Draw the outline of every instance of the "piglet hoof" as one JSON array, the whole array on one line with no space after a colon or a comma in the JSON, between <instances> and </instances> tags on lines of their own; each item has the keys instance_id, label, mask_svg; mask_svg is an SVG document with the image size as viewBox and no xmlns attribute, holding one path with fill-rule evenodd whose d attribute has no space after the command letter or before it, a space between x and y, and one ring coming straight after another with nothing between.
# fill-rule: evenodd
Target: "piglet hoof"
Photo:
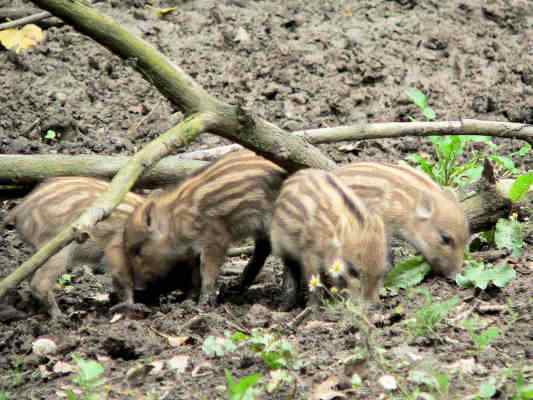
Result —
<instances>
[{"instance_id":1,"label":"piglet hoof","mask_svg":"<svg viewBox=\"0 0 533 400\"><path fill-rule=\"evenodd\" d=\"M217 305L217 297L218 297L216 293L204 293L199 296L198 304L201 306L208 306L213 307Z\"/></svg>"},{"instance_id":2,"label":"piglet hoof","mask_svg":"<svg viewBox=\"0 0 533 400\"><path fill-rule=\"evenodd\" d=\"M130 303L124 302L113 306L110 310L112 314L122 314L131 319L142 319L147 317L151 312L150 308L145 305L141 303Z\"/></svg>"}]
</instances>

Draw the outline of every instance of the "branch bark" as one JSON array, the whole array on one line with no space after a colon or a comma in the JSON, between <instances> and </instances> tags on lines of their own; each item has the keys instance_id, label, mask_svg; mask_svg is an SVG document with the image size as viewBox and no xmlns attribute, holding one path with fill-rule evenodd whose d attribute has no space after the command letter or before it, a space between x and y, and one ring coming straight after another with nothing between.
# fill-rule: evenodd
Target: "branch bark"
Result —
<instances>
[{"instance_id":1,"label":"branch bark","mask_svg":"<svg viewBox=\"0 0 533 400\"><path fill-rule=\"evenodd\" d=\"M8 290L18 284L42 265L52 256L68 244L74 240L83 241L87 238L87 231L98 222L106 218L121 201L124 196L133 186L141 174L152 166L163 157L177 148L186 145L196 138L198 134L207 131L221 122L216 114L202 113L188 118L177 126L166 132L157 139L146 145L142 150L135 154L113 179L111 186L100 198L75 221L60 232L57 236L36 252L33 256L0 282L0 299L4 297Z\"/></svg>"},{"instance_id":2,"label":"branch bark","mask_svg":"<svg viewBox=\"0 0 533 400\"><path fill-rule=\"evenodd\" d=\"M312 143L328 143L348 140L352 141L387 138L398 138L406 136L431 136L454 135L482 135L523 140L533 145L533 125L517 123L468 119L456 121L420 122L368 123L321 129L311 129L294 133L303 135Z\"/></svg>"},{"instance_id":3,"label":"branch bark","mask_svg":"<svg viewBox=\"0 0 533 400\"><path fill-rule=\"evenodd\" d=\"M129 60L133 67L137 70L177 107L186 114L198 112L210 112L219 116L222 123L217 125L211 132L236 142L275 162L289 171L293 171L305 167L312 167L330 169L334 167L334 162L324 155L316 148L302 138L288 133L238 106L233 106L223 102L208 94L204 89L179 67L173 64L163 55L145 41L133 35L110 18L105 16L78 0L31 0L34 3L70 24L76 29L90 37L124 59Z\"/></svg>"},{"instance_id":4,"label":"branch bark","mask_svg":"<svg viewBox=\"0 0 533 400\"><path fill-rule=\"evenodd\" d=\"M63 155L0 155L0 185L31 186L47 178L61 176L86 176L109 179L128 163L131 157L123 156L110 156L88 155L73 156ZM177 183L184 177L193 171L207 164L206 162L182 158L181 156L169 156L160 161L138 180L136 185L143 187L157 187Z\"/></svg>"}]
</instances>

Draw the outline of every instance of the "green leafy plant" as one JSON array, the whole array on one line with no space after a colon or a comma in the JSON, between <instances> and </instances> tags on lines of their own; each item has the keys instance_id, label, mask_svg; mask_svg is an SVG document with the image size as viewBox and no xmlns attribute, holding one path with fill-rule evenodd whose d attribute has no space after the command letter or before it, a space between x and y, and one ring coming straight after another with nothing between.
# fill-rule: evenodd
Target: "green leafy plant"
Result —
<instances>
[{"instance_id":1,"label":"green leafy plant","mask_svg":"<svg viewBox=\"0 0 533 400\"><path fill-rule=\"evenodd\" d=\"M1 393L0 391L0 400L9 400L9 397L7 392L2 391Z\"/></svg>"},{"instance_id":2,"label":"green leafy plant","mask_svg":"<svg viewBox=\"0 0 533 400\"><path fill-rule=\"evenodd\" d=\"M214 357L223 357L225 354L234 352L237 348L236 344L237 342L232 335L231 337L229 332L225 332L223 338L219 337L212 336L208 336L205 340L203 344L202 349L207 356Z\"/></svg>"},{"instance_id":3,"label":"green leafy plant","mask_svg":"<svg viewBox=\"0 0 533 400\"><path fill-rule=\"evenodd\" d=\"M527 193L533 185L533 173L529 173L517 177L513 183L509 192L509 197L513 203L520 202Z\"/></svg>"},{"instance_id":4,"label":"green leafy plant","mask_svg":"<svg viewBox=\"0 0 533 400\"><path fill-rule=\"evenodd\" d=\"M233 377L230 371L226 369L225 371L227 388L228 392L228 396L230 400L254 400L260 391L256 386L261 379L262 379L262 375L258 374L254 374L246 376L238 380Z\"/></svg>"},{"instance_id":5,"label":"green leafy plant","mask_svg":"<svg viewBox=\"0 0 533 400\"><path fill-rule=\"evenodd\" d=\"M481 323L479 320L473 319L468 319L463 322L463 327L468 331L469 335L477 350L481 352L486 348L496 339L501 335L501 331L496 327L489 327L486 329L482 330Z\"/></svg>"},{"instance_id":6,"label":"green leafy plant","mask_svg":"<svg viewBox=\"0 0 533 400\"><path fill-rule=\"evenodd\" d=\"M496 384L496 380L494 377L490 377L489 381L484 382L480 385L479 390L477 396L478 399L489 399L493 397L496 393L497 391Z\"/></svg>"},{"instance_id":7,"label":"green leafy plant","mask_svg":"<svg viewBox=\"0 0 533 400\"><path fill-rule=\"evenodd\" d=\"M449 393L450 380L448 375L446 373L435 371L437 372L429 372L417 370L414 370L409 373L409 378L408 378L411 382L426 386L432 393L438 396L438 398L447 398ZM432 399L435 397L431 394L426 392L422 392L418 391L417 395L418 396L414 398L422 397L426 399Z\"/></svg>"},{"instance_id":8,"label":"green leafy plant","mask_svg":"<svg viewBox=\"0 0 533 400\"><path fill-rule=\"evenodd\" d=\"M297 362L296 354L291 343L284 339L282 339L273 334L264 332L255 328L252 332L252 336L246 341L252 351L258 354L265 363L269 369L273 369L288 368L292 369L298 367Z\"/></svg>"},{"instance_id":9,"label":"green leafy plant","mask_svg":"<svg viewBox=\"0 0 533 400\"><path fill-rule=\"evenodd\" d=\"M68 400L98 400L102 398L100 394L104 383L103 375L105 371L103 366L98 362L91 360L86 360L74 354L73 358L78 366L79 370L78 374L73 379L73 383L81 389L83 396L78 398L74 391L70 390L67 393Z\"/></svg>"},{"instance_id":10,"label":"green leafy plant","mask_svg":"<svg viewBox=\"0 0 533 400\"><path fill-rule=\"evenodd\" d=\"M507 264L501 265L496 267L491 264L486 264L480 261L470 260L467 266L462 273L456 276L456 283L462 287L476 287L482 290L485 290L489 284L502 288L506 286L509 282L515 278L516 274L515 270Z\"/></svg>"},{"instance_id":11,"label":"green leafy plant","mask_svg":"<svg viewBox=\"0 0 533 400\"><path fill-rule=\"evenodd\" d=\"M44 136L44 139L53 141L57 139L57 133L53 130L49 129Z\"/></svg>"},{"instance_id":12,"label":"green leafy plant","mask_svg":"<svg viewBox=\"0 0 533 400\"><path fill-rule=\"evenodd\" d=\"M486 152L475 151L471 153L467 162L461 161L468 145L477 142L485 143L488 147L490 152L496 151L498 147L489 136L465 135L455 135L453 136L429 136L436 154L436 161L427 160L419 154L410 155L408 159L416 164L435 181L443 186L461 186L476 182L481 176L483 169L482 160L487 157ZM518 174L519 170L515 166L513 157L523 157L529 153L531 146L527 144L519 150L507 156L496 154L489 154L488 158L507 174ZM426 120L431 121L436 118L435 112L429 107L427 95L415 88L411 88L406 91L407 97L420 109ZM522 178L516 189L516 197L523 190L529 178Z\"/></svg>"},{"instance_id":13,"label":"green leafy plant","mask_svg":"<svg viewBox=\"0 0 533 400\"><path fill-rule=\"evenodd\" d=\"M425 303L415 314L415 318L407 320L407 326L412 335L417 336L426 336L430 334L434 334L438 326L448 314L459 302L459 298L456 296L443 302L433 302L433 299L429 291L425 289L418 289L425 297Z\"/></svg>"},{"instance_id":14,"label":"green leafy plant","mask_svg":"<svg viewBox=\"0 0 533 400\"><path fill-rule=\"evenodd\" d=\"M523 253L523 243L524 245L522 224L517 220L515 214L508 219L499 219L495 227L494 240L497 248L501 249L505 248L511 250L514 257L520 257Z\"/></svg>"},{"instance_id":15,"label":"green leafy plant","mask_svg":"<svg viewBox=\"0 0 533 400\"><path fill-rule=\"evenodd\" d=\"M407 259L395 265L394 267L387 275L384 282L384 287L391 289L406 289L415 286L420 283L429 272L431 267L424 261L423 257L417 256Z\"/></svg>"},{"instance_id":16,"label":"green leafy plant","mask_svg":"<svg viewBox=\"0 0 533 400\"><path fill-rule=\"evenodd\" d=\"M58 284L63 287L68 286L72 283L72 278L74 277L70 274L64 274L58 278Z\"/></svg>"}]
</instances>

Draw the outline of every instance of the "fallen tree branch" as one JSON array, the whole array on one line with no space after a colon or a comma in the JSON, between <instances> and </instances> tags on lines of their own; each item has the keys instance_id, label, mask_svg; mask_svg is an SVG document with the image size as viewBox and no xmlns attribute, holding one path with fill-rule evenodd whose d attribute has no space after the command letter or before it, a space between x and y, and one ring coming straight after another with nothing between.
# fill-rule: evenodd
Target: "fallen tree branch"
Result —
<instances>
[{"instance_id":1,"label":"fallen tree branch","mask_svg":"<svg viewBox=\"0 0 533 400\"><path fill-rule=\"evenodd\" d=\"M466 119L461 121L388 123L373 123L331 128L307 130L294 132L294 135L304 136L312 144L327 143L348 140L352 141L409 136L456 135L466 134L473 135L484 135L525 140L529 142L533 139L533 126L524 124L492 121L483 121ZM45 178L56 176L73 175L109 178L127 162L127 157L88 155L76 156L54 155L0 155L0 184L7 185L34 184ZM177 182L194 169L205 164L184 161L186 160L205 160L210 161L243 147L237 144L231 144L210 149L190 152L165 158L152 169L150 173L141 178L138 186L153 187Z\"/></svg>"},{"instance_id":2,"label":"fallen tree branch","mask_svg":"<svg viewBox=\"0 0 533 400\"><path fill-rule=\"evenodd\" d=\"M417 122L367 123L330 128L303 130L294 134L303 135L312 143L328 143L342 141L352 141L387 138L398 138L408 136L477 135L490 136L523 140L533 145L533 125L518 123L464 119L459 121Z\"/></svg>"},{"instance_id":3,"label":"fallen tree branch","mask_svg":"<svg viewBox=\"0 0 533 400\"><path fill-rule=\"evenodd\" d=\"M177 148L186 145L196 138L199 134L208 130L220 123L218 116L208 113L203 113L189 117L179 124L148 144L131 158L129 162L115 175L108 190L99 197L82 215L36 252L33 256L0 282L0 299L6 294L9 289L14 287L41 266L51 257L64 247L74 240L82 242L88 238L87 231L98 222L106 218L121 201L126 193L131 190L135 182L144 171L148 169L163 157Z\"/></svg>"},{"instance_id":4,"label":"fallen tree branch","mask_svg":"<svg viewBox=\"0 0 533 400\"><path fill-rule=\"evenodd\" d=\"M40 21L44 19L52 17L52 14L48 12L40 12L35 14L8 22L0 24L0 30L16 28L17 27L36 22Z\"/></svg>"},{"instance_id":5,"label":"fallen tree branch","mask_svg":"<svg viewBox=\"0 0 533 400\"><path fill-rule=\"evenodd\" d=\"M289 171L293 171L305 167L312 167L330 169L334 167L334 162L301 137L291 135L274 125L237 106L230 105L219 100L211 95L179 67L175 65L148 43L130 33L112 19L101 14L95 9L78 0L32 0L32 2L55 15L109 49L114 53L126 60L176 106L187 115L196 112L210 112L218 115L225 122L217 125L211 132L236 142L275 162Z\"/></svg>"},{"instance_id":6,"label":"fallen tree branch","mask_svg":"<svg viewBox=\"0 0 533 400\"><path fill-rule=\"evenodd\" d=\"M89 155L72 156L68 155L0 155L0 185L28 186L30 187L46 178L61 176L87 176L108 179L112 178L116 173L128 163L131 158L126 156L111 156ZM206 162L184 159L179 156L170 156L161 160L145 174L140 178L136 185L142 187L157 187L176 183L193 171L207 164Z\"/></svg>"}]
</instances>

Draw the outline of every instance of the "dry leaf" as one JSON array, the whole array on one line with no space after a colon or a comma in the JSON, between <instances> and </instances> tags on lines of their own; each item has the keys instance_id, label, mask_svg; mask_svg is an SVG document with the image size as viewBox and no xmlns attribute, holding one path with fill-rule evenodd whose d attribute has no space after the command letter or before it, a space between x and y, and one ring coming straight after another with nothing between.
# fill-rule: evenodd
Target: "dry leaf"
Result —
<instances>
[{"instance_id":1,"label":"dry leaf","mask_svg":"<svg viewBox=\"0 0 533 400\"><path fill-rule=\"evenodd\" d=\"M112 324L118 321L123 318L123 315L121 314L114 314L110 321L111 325Z\"/></svg>"},{"instance_id":2,"label":"dry leaf","mask_svg":"<svg viewBox=\"0 0 533 400\"><path fill-rule=\"evenodd\" d=\"M110 298L109 293L98 293L95 295L91 297L97 302L102 303L108 303Z\"/></svg>"},{"instance_id":3,"label":"dry leaf","mask_svg":"<svg viewBox=\"0 0 533 400\"><path fill-rule=\"evenodd\" d=\"M154 368L150 371L150 375L154 375L155 376L160 375L163 370L165 363L166 362L158 360L151 363L149 364Z\"/></svg>"},{"instance_id":4,"label":"dry leaf","mask_svg":"<svg viewBox=\"0 0 533 400\"><path fill-rule=\"evenodd\" d=\"M58 361L53 367L53 372L57 374L68 374L73 372L77 369L72 365L61 361Z\"/></svg>"},{"instance_id":5,"label":"dry leaf","mask_svg":"<svg viewBox=\"0 0 533 400\"><path fill-rule=\"evenodd\" d=\"M318 385L314 386L311 396L311 400L329 400L345 398L347 396L343 393L334 389L339 383L337 376L331 376L323 382Z\"/></svg>"},{"instance_id":6,"label":"dry leaf","mask_svg":"<svg viewBox=\"0 0 533 400\"><path fill-rule=\"evenodd\" d=\"M178 337L172 336L167 336L168 343L172 346L175 347L179 347L183 345L191 342L192 338L189 336L182 336Z\"/></svg>"},{"instance_id":7,"label":"dry leaf","mask_svg":"<svg viewBox=\"0 0 533 400\"><path fill-rule=\"evenodd\" d=\"M44 40L45 35L41 28L33 24L28 24L19 30L17 29L9 29L0 31L0 43L8 49L13 50L18 54L22 51L33 47Z\"/></svg>"}]
</instances>

